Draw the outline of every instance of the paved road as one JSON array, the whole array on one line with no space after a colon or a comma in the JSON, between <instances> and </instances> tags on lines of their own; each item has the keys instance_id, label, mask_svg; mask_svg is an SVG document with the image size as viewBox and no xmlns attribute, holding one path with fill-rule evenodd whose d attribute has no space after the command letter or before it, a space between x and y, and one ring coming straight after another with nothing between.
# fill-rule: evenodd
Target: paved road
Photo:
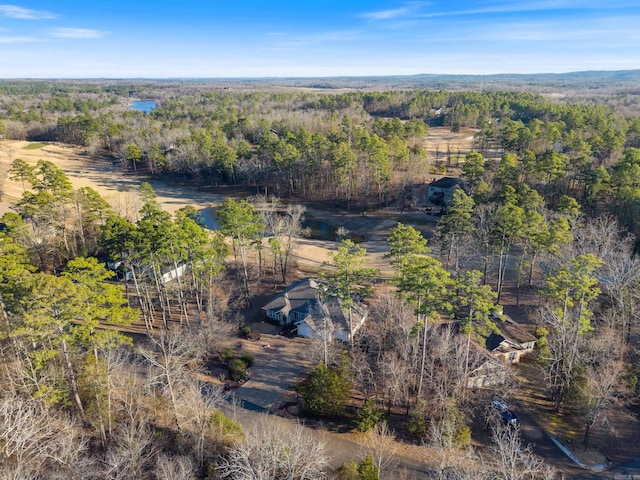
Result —
<instances>
[{"instance_id":1,"label":"paved road","mask_svg":"<svg viewBox=\"0 0 640 480\"><path fill-rule=\"evenodd\" d=\"M587 478L590 480L603 480L607 479L622 480L640 480L640 457L639 457L625 464L612 469L606 472L592 475Z\"/></svg>"},{"instance_id":2,"label":"paved road","mask_svg":"<svg viewBox=\"0 0 640 480\"><path fill-rule=\"evenodd\" d=\"M292 395L296 384L302 380L309 368L308 350L309 346L305 340L297 338L291 339L276 335L262 334L262 338L258 342L242 341L242 352L252 353L256 362L249 370L252 377L240 387L235 390L235 395L243 400L262 407L267 411L275 412L279 404L284 401L287 395Z\"/></svg>"},{"instance_id":3,"label":"paved road","mask_svg":"<svg viewBox=\"0 0 640 480\"><path fill-rule=\"evenodd\" d=\"M520 426L524 442L523 443L532 445L534 453L556 468L567 478L581 479L592 473L579 467L563 453L554 442L550 439L548 435L538 424L524 409L520 403L514 402L514 411L517 412L520 422Z\"/></svg>"},{"instance_id":4,"label":"paved road","mask_svg":"<svg viewBox=\"0 0 640 480\"><path fill-rule=\"evenodd\" d=\"M533 418L528 415L521 406L521 404L515 403L521 423L521 430L526 443L531 443L536 454L555 467L563 474L565 479L588 480L640 480L640 457L617 467L601 472L594 472L582 468L577 465L564 454L537 423Z\"/></svg>"},{"instance_id":5,"label":"paved road","mask_svg":"<svg viewBox=\"0 0 640 480\"><path fill-rule=\"evenodd\" d=\"M640 461L623 466L610 471L594 474L575 465L551 440L548 436L527 413L519 409L518 414L521 421L521 429L525 443L531 443L535 453L557 468L565 479L584 479L603 480L607 479L632 480L640 480ZM321 429L317 429L312 426L305 426L306 431L320 442L325 442L327 453L331 460L331 464L335 469L346 462L362 459L366 451L362 446ZM410 458L395 455L385 469L387 473L384 478L426 479L432 478L433 471L426 463ZM290 425L293 420L265 413L263 408L251 403L245 403L244 408L238 409L232 414L245 428L249 428L260 422L266 422L275 425L285 423ZM635 473L636 477L631 476Z\"/></svg>"},{"instance_id":6,"label":"paved road","mask_svg":"<svg viewBox=\"0 0 640 480\"><path fill-rule=\"evenodd\" d=\"M366 453L366 449L360 445L340 437L325 430L304 425L305 431L319 442L325 443L326 452L330 459L330 465L336 469L346 462L361 460ZM249 429L258 424L277 425L285 424L290 426L293 420L260 412L260 407L251 404L244 406L248 408L234 409L230 408L224 413L242 424L244 429ZM388 472L383 478L426 479L431 477L431 471L425 463L395 455L383 472Z\"/></svg>"}]
</instances>

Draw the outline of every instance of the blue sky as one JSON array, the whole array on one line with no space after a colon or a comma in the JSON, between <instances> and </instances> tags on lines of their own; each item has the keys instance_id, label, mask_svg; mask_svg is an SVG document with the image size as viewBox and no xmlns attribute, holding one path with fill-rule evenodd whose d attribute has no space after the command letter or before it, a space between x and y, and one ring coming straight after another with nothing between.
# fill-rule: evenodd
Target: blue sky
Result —
<instances>
[{"instance_id":1,"label":"blue sky","mask_svg":"<svg viewBox=\"0 0 640 480\"><path fill-rule=\"evenodd\" d=\"M521 0L444 1L278 0L265 1L203 0L82 0L47 0L0 4L0 78L74 78L113 77L118 78L318 76L400 75L426 73L475 74L568 72L572 71L640 69L640 0Z\"/></svg>"}]
</instances>

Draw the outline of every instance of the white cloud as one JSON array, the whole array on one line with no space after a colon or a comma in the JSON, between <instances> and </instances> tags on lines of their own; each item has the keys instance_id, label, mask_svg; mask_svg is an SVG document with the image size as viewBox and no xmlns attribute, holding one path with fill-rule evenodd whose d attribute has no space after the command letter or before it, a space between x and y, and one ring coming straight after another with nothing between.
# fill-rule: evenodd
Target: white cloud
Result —
<instances>
[{"instance_id":1,"label":"white cloud","mask_svg":"<svg viewBox=\"0 0 640 480\"><path fill-rule=\"evenodd\" d=\"M98 30L79 28L57 28L51 30L51 36L58 38L85 39L98 39L104 37L108 32Z\"/></svg>"},{"instance_id":2,"label":"white cloud","mask_svg":"<svg viewBox=\"0 0 640 480\"><path fill-rule=\"evenodd\" d=\"M392 9L363 13L360 17L372 20L392 20L400 17L404 17L416 12L419 9L424 6L429 5L429 2L417 1L404 3L402 7Z\"/></svg>"},{"instance_id":3,"label":"white cloud","mask_svg":"<svg viewBox=\"0 0 640 480\"><path fill-rule=\"evenodd\" d=\"M0 7L0 16L17 19L30 20L50 19L57 18L57 16L47 11L33 10L13 5L3 4Z\"/></svg>"},{"instance_id":4,"label":"white cloud","mask_svg":"<svg viewBox=\"0 0 640 480\"><path fill-rule=\"evenodd\" d=\"M0 44L9 44L30 43L40 41L37 39L32 37L18 36L0 36Z\"/></svg>"},{"instance_id":5,"label":"white cloud","mask_svg":"<svg viewBox=\"0 0 640 480\"><path fill-rule=\"evenodd\" d=\"M475 5L475 8L464 10L444 10L419 14L418 17L426 18L490 14L495 13L520 13L553 10L610 10L626 8L634 6L633 2L612 0L608 1L594 0L590 1L582 0L536 0L532 1L522 1L514 2L510 1L504 2L492 3L485 5L481 3Z\"/></svg>"},{"instance_id":6,"label":"white cloud","mask_svg":"<svg viewBox=\"0 0 640 480\"><path fill-rule=\"evenodd\" d=\"M405 15L409 13L410 9L406 7L402 8L395 9L370 12L363 14L362 13L362 17L375 20L385 20L397 18Z\"/></svg>"}]
</instances>

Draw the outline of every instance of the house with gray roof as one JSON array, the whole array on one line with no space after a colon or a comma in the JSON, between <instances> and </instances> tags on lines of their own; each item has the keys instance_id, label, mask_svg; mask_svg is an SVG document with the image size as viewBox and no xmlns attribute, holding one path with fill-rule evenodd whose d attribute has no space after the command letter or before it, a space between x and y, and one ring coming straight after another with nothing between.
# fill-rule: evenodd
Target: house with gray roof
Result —
<instances>
[{"instance_id":1,"label":"house with gray roof","mask_svg":"<svg viewBox=\"0 0 640 480\"><path fill-rule=\"evenodd\" d=\"M464 188L464 183L460 178L450 177L444 177L428 185L427 192L427 200L438 205L449 205L453 199L453 192L459 188Z\"/></svg>"},{"instance_id":2,"label":"house with gray roof","mask_svg":"<svg viewBox=\"0 0 640 480\"><path fill-rule=\"evenodd\" d=\"M296 325L298 336L309 338L330 338L348 342L351 338L362 326L366 320L368 313L367 306L357 301L353 304L350 315L348 310L343 309L340 300L335 296L327 294L322 287L322 283L310 277L307 277L294 282L277 295L271 298L267 304L262 307L267 317L283 326L288 325Z\"/></svg>"}]
</instances>

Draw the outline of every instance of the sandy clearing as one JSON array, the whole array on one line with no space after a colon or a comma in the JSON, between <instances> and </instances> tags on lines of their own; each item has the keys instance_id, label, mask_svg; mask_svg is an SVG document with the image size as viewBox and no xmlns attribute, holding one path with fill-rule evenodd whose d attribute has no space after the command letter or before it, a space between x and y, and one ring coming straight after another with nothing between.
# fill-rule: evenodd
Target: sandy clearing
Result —
<instances>
[{"instance_id":1,"label":"sandy clearing","mask_svg":"<svg viewBox=\"0 0 640 480\"><path fill-rule=\"evenodd\" d=\"M444 161L450 155L454 164L458 156L462 161L466 154L473 150L473 138L477 131L476 129L462 129L458 132L451 132L450 127L429 127L429 133L423 144L430 160Z\"/></svg>"},{"instance_id":2,"label":"sandy clearing","mask_svg":"<svg viewBox=\"0 0 640 480\"><path fill-rule=\"evenodd\" d=\"M147 180L138 176L125 174L119 165L113 165L111 161L103 158L90 158L84 148L55 143L47 143L42 148L34 149L25 148L34 142L8 140L0 142L0 173L4 180L2 202L0 206L0 214L5 212L22 197L23 190L22 183L12 181L8 178L7 171L12 161L19 158L34 166L39 159L51 161L65 172L75 189L83 187L91 187L115 208L118 213L129 218L138 205L136 192L141 182ZM223 196L172 186L158 180L149 180L158 195L158 201L167 211L172 212L186 205L191 205L200 208L219 203Z\"/></svg>"}]
</instances>

